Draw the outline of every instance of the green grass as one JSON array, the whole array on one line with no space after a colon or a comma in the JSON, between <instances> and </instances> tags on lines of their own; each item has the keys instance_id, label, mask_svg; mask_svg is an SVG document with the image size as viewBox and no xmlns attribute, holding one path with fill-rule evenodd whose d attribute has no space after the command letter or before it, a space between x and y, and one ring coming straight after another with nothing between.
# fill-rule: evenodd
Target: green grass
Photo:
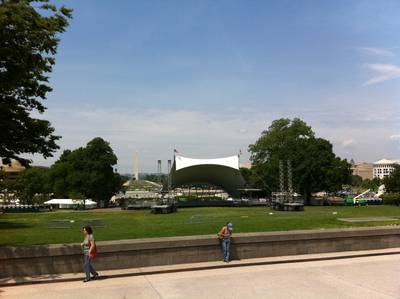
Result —
<instances>
[{"instance_id":1,"label":"green grass","mask_svg":"<svg viewBox=\"0 0 400 299\"><path fill-rule=\"evenodd\" d=\"M193 208L179 209L177 214L151 214L149 210L131 211L111 211L107 210L87 211L79 211L14 214L0 214L0 245L58 244L80 242L82 238L82 221L93 219L102 219L106 227L94 228L96 240L110 240L189 235L216 234L220 227L230 220L234 225L234 232L284 231L291 230L322 228L340 228L400 224L400 208L393 206L339 207L306 207L306 212L280 212L261 207L247 208ZM336 218L370 217L385 216L399 217L395 221L352 223L340 221ZM74 221L69 228L49 228L52 221L62 219Z\"/></svg>"}]
</instances>

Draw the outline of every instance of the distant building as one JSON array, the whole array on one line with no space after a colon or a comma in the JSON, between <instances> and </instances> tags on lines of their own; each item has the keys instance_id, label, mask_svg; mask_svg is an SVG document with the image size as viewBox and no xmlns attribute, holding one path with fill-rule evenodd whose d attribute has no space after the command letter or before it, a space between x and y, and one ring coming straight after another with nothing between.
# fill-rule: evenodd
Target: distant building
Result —
<instances>
[{"instance_id":1,"label":"distant building","mask_svg":"<svg viewBox=\"0 0 400 299\"><path fill-rule=\"evenodd\" d=\"M240 164L240 168L242 168L251 169L252 165L253 164L249 161L247 162L245 162Z\"/></svg>"},{"instance_id":2,"label":"distant building","mask_svg":"<svg viewBox=\"0 0 400 299\"><path fill-rule=\"evenodd\" d=\"M382 159L373 163L373 178L379 178L381 179L387 176L388 176L392 173L394 169L394 165L400 165L400 160L394 160Z\"/></svg>"},{"instance_id":3,"label":"distant building","mask_svg":"<svg viewBox=\"0 0 400 299\"><path fill-rule=\"evenodd\" d=\"M11 163L7 164L0 164L0 170L5 172L8 179L14 179L18 177L19 173L21 173L24 169L25 171L25 167L21 165L19 161L15 160L12 160Z\"/></svg>"},{"instance_id":4,"label":"distant building","mask_svg":"<svg viewBox=\"0 0 400 299\"><path fill-rule=\"evenodd\" d=\"M360 163L356 163L352 164L351 168L352 172L353 175L357 175L361 177L362 177L363 181L365 179L372 179L373 177L373 164L371 163L362 162Z\"/></svg>"}]
</instances>

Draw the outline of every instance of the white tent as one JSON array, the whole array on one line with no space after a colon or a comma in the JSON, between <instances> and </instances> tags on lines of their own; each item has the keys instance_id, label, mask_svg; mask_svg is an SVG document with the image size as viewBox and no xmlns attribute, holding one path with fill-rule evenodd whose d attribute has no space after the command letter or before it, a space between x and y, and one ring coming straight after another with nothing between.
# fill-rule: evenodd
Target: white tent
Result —
<instances>
[{"instance_id":1,"label":"white tent","mask_svg":"<svg viewBox=\"0 0 400 299\"><path fill-rule=\"evenodd\" d=\"M90 209L95 208L97 207L97 203L89 199L83 200L63 199L52 199L50 200L45 202L44 204L50 205L54 205L61 209L67 209L76 207L85 204L85 208Z\"/></svg>"}]
</instances>

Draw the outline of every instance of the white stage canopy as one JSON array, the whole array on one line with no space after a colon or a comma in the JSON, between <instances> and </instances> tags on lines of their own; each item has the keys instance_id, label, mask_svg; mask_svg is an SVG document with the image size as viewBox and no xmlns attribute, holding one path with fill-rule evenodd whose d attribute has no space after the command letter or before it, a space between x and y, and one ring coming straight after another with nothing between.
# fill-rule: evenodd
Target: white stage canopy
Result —
<instances>
[{"instance_id":1,"label":"white stage canopy","mask_svg":"<svg viewBox=\"0 0 400 299\"><path fill-rule=\"evenodd\" d=\"M176 188L186 184L197 183L204 183L213 185L221 188L234 197L239 197L240 193L239 190L245 186L245 182L239 170L239 158L237 155L223 158L211 159L199 159L189 158L178 155L174 156L174 162L171 169L170 178L171 187Z\"/></svg>"},{"instance_id":2,"label":"white stage canopy","mask_svg":"<svg viewBox=\"0 0 400 299\"><path fill-rule=\"evenodd\" d=\"M229 167L234 169L239 170L239 158L237 155L223 158L209 159L201 159L189 158L177 155L176 157L175 155L176 170L179 170L187 167L203 165L216 165Z\"/></svg>"}]
</instances>

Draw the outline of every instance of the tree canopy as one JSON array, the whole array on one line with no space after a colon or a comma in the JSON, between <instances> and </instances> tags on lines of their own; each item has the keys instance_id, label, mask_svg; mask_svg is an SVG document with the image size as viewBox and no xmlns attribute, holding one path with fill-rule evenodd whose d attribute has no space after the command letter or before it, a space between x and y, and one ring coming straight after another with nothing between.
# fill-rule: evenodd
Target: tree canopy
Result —
<instances>
[{"instance_id":1,"label":"tree canopy","mask_svg":"<svg viewBox=\"0 0 400 299\"><path fill-rule=\"evenodd\" d=\"M368 179L369 178L362 180L361 187L364 189L370 189L372 191L377 191L379 187L382 183L382 180L378 178Z\"/></svg>"},{"instance_id":2,"label":"tree canopy","mask_svg":"<svg viewBox=\"0 0 400 299\"><path fill-rule=\"evenodd\" d=\"M14 184L14 189L17 196L22 204L27 204L42 203L49 199L49 195L51 192L51 186L49 183L49 169L42 167L31 167L21 172L21 173L15 181Z\"/></svg>"},{"instance_id":3,"label":"tree canopy","mask_svg":"<svg viewBox=\"0 0 400 299\"><path fill-rule=\"evenodd\" d=\"M55 56L59 42L58 34L65 31L72 11L63 6L58 8L47 0L0 0L0 7L0 152L3 163L9 163L11 158L19 160L22 164L27 165L30 161L20 156L25 153L38 153L47 158L58 148L56 141L61 137L53 135L54 129L48 121L33 117L35 113L43 113L46 109L41 101L46 99L46 94L52 90L48 83L49 75L55 62Z\"/></svg>"},{"instance_id":4,"label":"tree canopy","mask_svg":"<svg viewBox=\"0 0 400 299\"><path fill-rule=\"evenodd\" d=\"M357 175L352 175L351 178L351 186L356 187L357 187L361 186L363 182L363 178L361 176Z\"/></svg>"},{"instance_id":5,"label":"tree canopy","mask_svg":"<svg viewBox=\"0 0 400 299\"><path fill-rule=\"evenodd\" d=\"M85 199L89 198L107 205L112 195L121 190L123 183L127 180L114 171L113 167L117 162L117 158L109 144L101 138L97 137L87 143L87 145L74 150L65 150L60 157L50 168L40 167L29 167L20 173L16 179L8 179L5 172L0 171L0 192L3 196L11 194L20 199L22 204L42 203L47 200L52 196L60 198Z\"/></svg>"},{"instance_id":6,"label":"tree canopy","mask_svg":"<svg viewBox=\"0 0 400 299\"><path fill-rule=\"evenodd\" d=\"M393 172L388 176L383 179L383 183L385 186L386 191L390 193L400 193L400 165L395 165L394 168L395 168Z\"/></svg>"},{"instance_id":7,"label":"tree canopy","mask_svg":"<svg viewBox=\"0 0 400 299\"><path fill-rule=\"evenodd\" d=\"M303 195L308 202L312 192L323 191L333 192L340 189L342 185L350 182L351 174L350 165L346 160L342 160L333 153L332 144L327 140L320 138L316 138L312 128L303 121L297 118L292 120L284 118L273 121L270 127L266 130L262 132L261 137L257 140L255 144L250 145L249 148L254 173L258 175L253 177L261 188L266 184L274 191L279 191L279 161L290 161L292 166L293 178L293 185L295 190Z\"/></svg>"},{"instance_id":8,"label":"tree canopy","mask_svg":"<svg viewBox=\"0 0 400 299\"><path fill-rule=\"evenodd\" d=\"M98 137L87 143L86 147L82 147L72 151L68 150L64 151L59 160L54 163L50 170L50 177L54 192L57 197L71 197L79 195L79 197L90 198L98 202L102 201L107 203L113 194L120 188L121 180L118 174L114 173L113 166L117 163L117 159L109 143Z\"/></svg>"}]
</instances>

